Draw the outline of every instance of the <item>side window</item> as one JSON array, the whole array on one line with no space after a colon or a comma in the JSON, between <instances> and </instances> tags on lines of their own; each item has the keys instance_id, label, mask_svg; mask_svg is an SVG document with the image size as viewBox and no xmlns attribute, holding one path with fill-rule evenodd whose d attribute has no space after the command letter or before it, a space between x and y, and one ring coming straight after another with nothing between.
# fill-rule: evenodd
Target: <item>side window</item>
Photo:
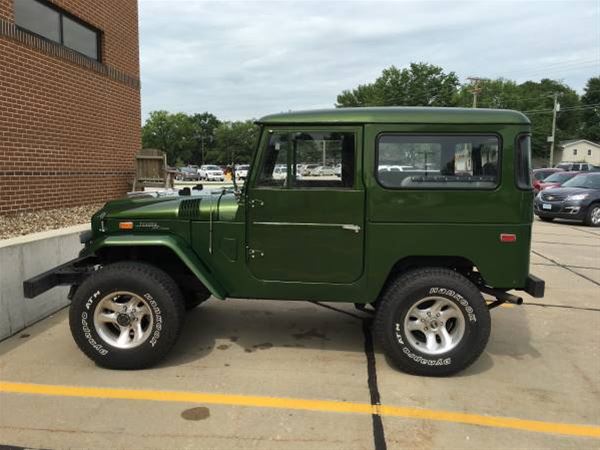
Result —
<instances>
[{"instance_id":1,"label":"side window","mask_svg":"<svg viewBox=\"0 0 600 450\"><path fill-rule=\"evenodd\" d=\"M277 187L284 188L286 184L288 167L288 156L290 144L289 138L289 134L270 133L267 148L263 155L258 178L256 185L260 187Z\"/></svg>"},{"instance_id":2,"label":"side window","mask_svg":"<svg viewBox=\"0 0 600 450\"><path fill-rule=\"evenodd\" d=\"M291 188L352 188L354 184L355 134L350 132L311 132L300 132L293 134L291 150L292 150L292 171Z\"/></svg>"},{"instance_id":3,"label":"side window","mask_svg":"<svg viewBox=\"0 0 600 450\"><path fill-rule=\"evenodd\" d=\"M415 135L383 134L378 137L377 146L376 176L381 185L388 188L417 189L492 189L498 185L499 175L499 140L496 136L434 135Z\"/></svg>"},{"instance_id":4,"label":"side window","mask_svg":"<svg viewBox=\"0 0 600 450\"><path fill-rule=\"evenodd\" d=\"M288 170L291 174L289 188L352 188L354 184L355 160L355 134L351 132L303 131L290 131L270 133L268 145L262 160L260 173L257 182L258 187L286 187Z\"/></svg>"},{"instance_id":5,"label":"side window","mask_svg":"<svg viewBox=\"0 0 600 450\"><path fill-rule=\"evenodd\" d=\"M532 190L531 171L531 135L521 135L517 137L515 152L516 183L518 188L524 190Z\"/></svg>"}]
</instances>

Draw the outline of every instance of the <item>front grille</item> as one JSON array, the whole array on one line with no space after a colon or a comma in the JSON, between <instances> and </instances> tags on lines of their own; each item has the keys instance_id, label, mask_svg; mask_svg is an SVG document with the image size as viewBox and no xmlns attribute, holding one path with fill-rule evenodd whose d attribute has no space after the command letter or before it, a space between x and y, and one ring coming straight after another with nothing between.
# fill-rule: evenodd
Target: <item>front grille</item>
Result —
<instances>
[{"instance_id":1,"label":"front grille","mask_svg":"<svg viewBox=\"0 0 600 450\"><path fill-rule=\"evenodd\" d=\"M179 218L190 219L194 219L200 217L200 207L201 199L190 199L188 200L184 200L180 203L179 207L178 216Z\"/></svg>"},{"instance_id":2,"label":"front grille","mask_svg":"<svg viewBox=\"0 0 600 450\"><path fill-rule=\"evenodd\" d=\"M546 201L556 202L565 200L567 196L565 195L560 194L546 193L542 192L541 200Z\"/></svg>"}]
</instances>

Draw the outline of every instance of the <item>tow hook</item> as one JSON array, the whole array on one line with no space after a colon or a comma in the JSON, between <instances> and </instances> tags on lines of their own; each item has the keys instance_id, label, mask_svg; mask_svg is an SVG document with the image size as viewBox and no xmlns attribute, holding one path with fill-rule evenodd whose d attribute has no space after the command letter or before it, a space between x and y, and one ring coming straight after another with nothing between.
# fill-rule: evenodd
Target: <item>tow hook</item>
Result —
<instances>
[{"instance_id":1,"label":"tow hook","mask_svg":"<svg viewBox=\"0 0 600 450\"><path fill-rule=\"evenodd\" d=\"M490 288L486 286L479 286L480 291L484 293L489 294L497 299L488 305L488 309L492 309L497 307L505 303L509 303L517 305L521 305L523 302L522 298L508 293L504 291L497 289Z\"/></svg>"}]
</instances>

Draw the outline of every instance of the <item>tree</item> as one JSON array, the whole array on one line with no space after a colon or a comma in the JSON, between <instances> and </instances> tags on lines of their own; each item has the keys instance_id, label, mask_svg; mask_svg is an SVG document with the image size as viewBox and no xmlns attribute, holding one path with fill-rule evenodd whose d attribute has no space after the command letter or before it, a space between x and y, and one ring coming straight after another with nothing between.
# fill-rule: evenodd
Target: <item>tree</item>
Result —
<instances>
[{"instance_id":1,"label":"tree","mask_svg":"<svg viewBox=\"0 0 600 450\"><path fill-rule=\"evenodd\" d=\"M166 111L153 111L150 115L142 129L142 143L144 148L158 148L166 153L168 164L174 165L177 160L184 161L189 161L196 143L193 138L194 134L194 128L189 116L183 113L170 114Z\"/></svg>"},{"instance_id":2,"label":"tree","mask_svg":"<svg viewBox=\"0 0 600 450\"><path fill-rule=\"evenodd\" d=\"M381 76L376 79L374 83L359 86L351 91L347 90L338 95L336 107L379 106L454 106L456 102L457 89L460 84L455 72L445 73L441 67L425 63L411 63L409 68L399 69L393 66L383 70Z\"/></svg>"},{"instance_id":3,"label":"tree","mask_svg":"<svg viewBox=\"0 0 600 450\"><path fill-rule=\"evenodd\" d=\"M214 149L210 151L207 157L210 161L217 164L246 163L250 163L252 156L257 144L258 136L258 128L251 119L246 121L222 122L215 130L215 145Z\"/></svg>"},{"instance_id":4,"label":"tree","mask_svg":"<svg viewBox=\"0 0 600 450\"><path fill-rule=\"evenodd\" d=\"M220 126L221 122L217 117L210 113L205 112L200 114L196 113L190 117L193 129L193 136L190 137L195 140L197 145L194 148L189 162L195 164L202 164L206 162L205 155L211 152L215 147L215 130Z\"/></svg>"},{"instance_id":5,"label":"tree","mask_svg":"<svg viewBox=\"0 0 600 450\"><path fill-rule=\"evenodd\" d=\"M600 143L600 77L594 77L589 79L586 85L584 93L581 99L582 106L586 107L582 112L582 132L581 137L596 142Z\"/></svg>"}]
</instances>

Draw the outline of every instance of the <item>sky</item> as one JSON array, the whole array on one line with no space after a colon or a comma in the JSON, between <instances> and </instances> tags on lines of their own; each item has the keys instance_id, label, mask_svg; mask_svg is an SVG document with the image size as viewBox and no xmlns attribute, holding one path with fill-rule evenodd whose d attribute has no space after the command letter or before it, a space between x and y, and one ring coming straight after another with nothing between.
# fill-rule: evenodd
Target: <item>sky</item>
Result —
<instances>
[{"instance_id":1,"label":"sky","mask_svg":"<svg viewBox=\"0 0 600 450\"><path fill-rule=\"evenodd\" d=\"M412 62L425 62L441 66L447 72L454 71L463 82L470 76L489 78L503 77L519 82L549 78L561 80L582 94L587 78L600 75L600 0L522 0L517 2L500 0L460 1L286 1L139 0L142 101L142 120L153 110L192 113L209 111L222 120L243 120L283 111L334 107L338 93L373 81L389 66L406 67Z\"/></svg>"}]
</instances>

